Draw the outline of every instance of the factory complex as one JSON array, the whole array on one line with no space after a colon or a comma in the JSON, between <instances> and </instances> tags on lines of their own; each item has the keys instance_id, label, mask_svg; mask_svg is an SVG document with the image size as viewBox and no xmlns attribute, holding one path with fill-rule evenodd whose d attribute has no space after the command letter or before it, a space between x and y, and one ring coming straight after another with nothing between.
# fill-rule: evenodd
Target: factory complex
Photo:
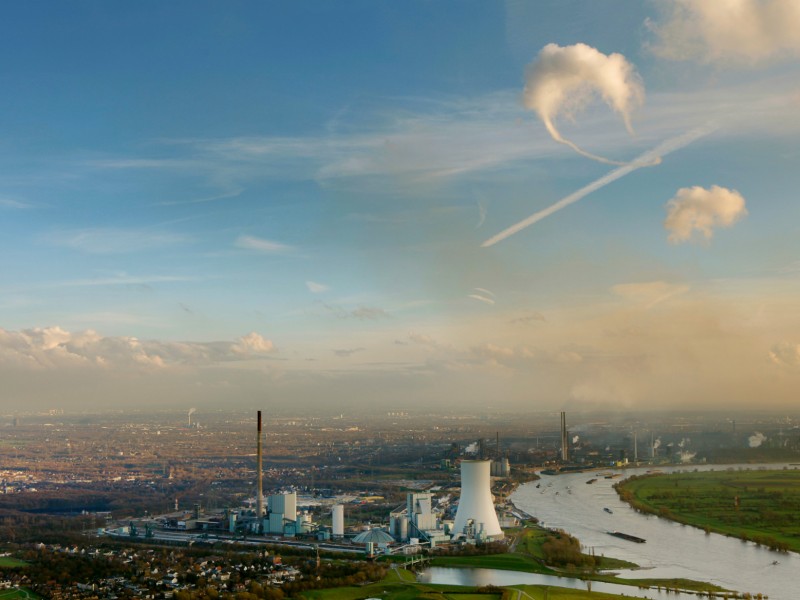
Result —
<instances>
[{"instance_id":1,"label":"factory complex","mask_svg":"<svg viewBox=\"0 0 800 600\"><path fill-rule=\"evenodd\" d=\"M346 503L364 501L345 496L316 499L309 496L299 496L296 490L283 491L265 496L263 492L262 466L262 418L258 410L257 427L257 465L255 497L238 508L229 508L205 513L199 504L195 504L192 511L180 511L176 500L175 512L147 519L132 521L125 526L100 530L104 535L185 540L221 540L257 542L313 543L361 552L371 555L398 552L417 552L422 547L434 548L441 545L485 543L504 540L503 526L518 526L517 516L510 514L498 517L491 488L493 477L507 478L511 473L508 457L465 459L460 460L460 492L458 496L440 487L407 492L405 503L388 512L388 527L382 518L380 524L361 524L345 528Z\"/></svg>"}]
</instances>

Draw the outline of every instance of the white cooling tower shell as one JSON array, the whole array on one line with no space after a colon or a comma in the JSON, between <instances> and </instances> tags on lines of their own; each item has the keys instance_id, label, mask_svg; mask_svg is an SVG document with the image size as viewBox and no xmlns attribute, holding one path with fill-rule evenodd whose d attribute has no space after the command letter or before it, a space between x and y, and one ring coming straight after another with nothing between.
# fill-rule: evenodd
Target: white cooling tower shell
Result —
<instances>
[{"instance_id":1,"label":"white cooling tower shell","mask_svg":"<svg viewBox=\"0 0 800 600\"><path fill-rule=\"evenodd\" d=\"M472 520L476 532L482 531L482 536L490 538L503 538L502 533L492 499L490 484L490 460L462 460L461 465L461 494L453 528L455 534L462 534L469 520Z\"/></svg>"}]
</instances>

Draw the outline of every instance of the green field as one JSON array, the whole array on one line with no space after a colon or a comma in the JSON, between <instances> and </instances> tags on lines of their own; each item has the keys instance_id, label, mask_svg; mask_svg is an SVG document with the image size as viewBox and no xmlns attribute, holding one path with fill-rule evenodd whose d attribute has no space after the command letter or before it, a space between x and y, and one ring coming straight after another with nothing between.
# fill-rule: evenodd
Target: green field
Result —
<instances>
[{"instance_id":1,"label":"green field","mask_svg":"<svg viewBox=\"0 0 800 600\"><path fill-rule=\"evenodd\" d=\"M11 567L11 568L28 566L28 563L24 561L11 557L0 557L0 567Z\"/></svg>"},{"instance_id":2,"label":"green field","mask_svg":"<svg viewBox=\"0 0 800 600\"><path fill-rule=\"evenodd\" d=\"M41 597L29 590L23 588L18 590L0 590L0 600L37 600Z\"/></svg>"},{"instance_id":3,"label":"green field","mask_svg":"<svg viewBox=\"0 0 800 600\"><path fill-rule=\"evenodd\" d=\"M620 497L637 509L692 526L756 542L777 550L800 552L800 470L726 470L632 477L616 486Z\"/></svg>"}]
</instances>

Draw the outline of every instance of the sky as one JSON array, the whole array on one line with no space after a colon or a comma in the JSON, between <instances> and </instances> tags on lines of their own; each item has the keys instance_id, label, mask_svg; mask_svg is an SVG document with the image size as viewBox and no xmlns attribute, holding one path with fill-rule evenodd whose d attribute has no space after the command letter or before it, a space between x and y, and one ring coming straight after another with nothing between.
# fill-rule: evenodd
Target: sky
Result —
<instances>
[{"instance_id":1,"label":"sky","mask_svg":"<svg viewBox=\"0 0 800 600\"><path fill-rule=\"evenodd\" d=\"M0 30L0 410L11 413L50 408L80 409L161 406L258 406L270 410L358 411L406 408L506 410L791 408L800 386L800 4L780 0L546 1L376 1L64 3L44 0L6 5Z\"/></svg>"}]
</instances>

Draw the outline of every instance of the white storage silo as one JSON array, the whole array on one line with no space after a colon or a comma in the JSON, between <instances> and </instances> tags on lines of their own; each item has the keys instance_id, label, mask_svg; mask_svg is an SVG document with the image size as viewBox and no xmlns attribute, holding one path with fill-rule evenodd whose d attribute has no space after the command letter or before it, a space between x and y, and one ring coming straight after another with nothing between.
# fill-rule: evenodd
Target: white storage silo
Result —
<instances>
[{"instance_id":1,"label":"white storage silo","mask_svg":"<svg viewBox=\"0 0 800 600\"><path fill-rule=\"evenodd\" d=\"M461 465L461 494L454 524L454 534L462 534L470 519L473 523L474 531L481 532L481 536L487 538L502 538L503 534L497 516L492 498L490 484L490 460L462 460Z\"/></svg>"},{"instance_id":2,"label":"white storage silo","mask_svg":"<svg viewBox=\"0 0 800 600\"><path fill-rule=\"evenodd\" d=\"M332 535L335 537L342 537L344 534L344 508L342 504L333 505L332 514Z\"/></svg>"}]
</instances>

